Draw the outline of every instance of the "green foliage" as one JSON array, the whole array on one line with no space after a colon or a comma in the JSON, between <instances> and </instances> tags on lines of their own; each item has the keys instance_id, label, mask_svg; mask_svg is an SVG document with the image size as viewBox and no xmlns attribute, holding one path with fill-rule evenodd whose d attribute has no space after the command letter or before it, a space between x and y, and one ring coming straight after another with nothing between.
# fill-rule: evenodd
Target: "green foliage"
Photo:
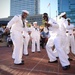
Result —
<instances>
[{"instance_id":1,"label":"green foliage","mask_svg":"<svg viewBox=\"0 0 75 75\"><path fill-rule=\"evenodd\" d=\"M31 27L31 23L29 23L28 22L27 27Z\"/></svg>"},{"instance_id":2,"label":"green foliage","mask_svg":"<svg viewBox=\"0 0 75 75\"><path fill-rule=\"evenodd\" d=\"M44 20L42 20L42 25L45 26L46 21Z\"/></svg>"}]
</instances>

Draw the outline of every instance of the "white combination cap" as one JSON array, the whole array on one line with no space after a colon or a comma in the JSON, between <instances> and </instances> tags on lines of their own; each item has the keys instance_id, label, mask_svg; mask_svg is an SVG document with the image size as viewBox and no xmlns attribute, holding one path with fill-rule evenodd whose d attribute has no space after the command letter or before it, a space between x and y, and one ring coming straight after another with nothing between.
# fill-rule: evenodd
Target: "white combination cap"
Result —
<instances>
[{"instance_id":1,"label":"white combination cap","mask_svg":"<svg viewBox=\"0 0 75 75\"><path fill-rule=\"evenodd\" d=\"M66 13L66 12L61 13L59 16L61 17L67 14Z\"/></svg>"},{"instance_id":2,"label":"white combination cap","mask_svg":"<svg viewBox=\"0 0 75 75\"><path fill-rule=\"evenodd\" d=\"M67 21L72 19L68 18L67 17Z\"/></svg>"},{"instance_id":3,"label":"white combination cap","mask_svg":"<svg viewBox=\"0 0 75 75\"><path fill-rule=\"evenodd\" d=\"M33 22L33 24L37 24L37 22Z\"/></svg>"},{"instance_id":4,"label":"white combination cap","mask_svg":"<svg viewBox=\"0 0 75 75\"><path fill-rule=\"evenodd\" d=\"M29 14L30 13L26 10L22 10L22 12Z\"/></svg>"}]
</instances>

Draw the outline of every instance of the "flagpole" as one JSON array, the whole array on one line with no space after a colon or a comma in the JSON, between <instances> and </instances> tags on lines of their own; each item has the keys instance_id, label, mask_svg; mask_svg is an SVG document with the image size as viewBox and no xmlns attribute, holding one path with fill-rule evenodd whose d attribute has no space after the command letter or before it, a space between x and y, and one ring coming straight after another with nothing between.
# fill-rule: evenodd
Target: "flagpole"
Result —
<instances>
[{"instance_id":1,"label":"flagpole","mask_svg":"<svg viewBox=\"0 0 75 75\"><path fill-rule=\"evenodd\" d=\"M49 11L49 15L51 18L51 6L50 4Z\"/></svg>"}]
</instances>

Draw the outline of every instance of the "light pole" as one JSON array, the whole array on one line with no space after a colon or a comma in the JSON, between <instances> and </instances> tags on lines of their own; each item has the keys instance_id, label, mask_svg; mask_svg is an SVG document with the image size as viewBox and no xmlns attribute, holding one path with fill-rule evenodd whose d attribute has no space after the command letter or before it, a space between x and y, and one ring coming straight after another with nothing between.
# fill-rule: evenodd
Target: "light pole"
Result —
<instances>
[{"instance_id":1,"label":"light pole","mask_svg":"<svg viewBox=\"0 0 75 75\"><path fill-rule=\"evenodd\" d=\"M57 20L57 9L56 11L56 22Z\"/></svg>"}]
</instances>

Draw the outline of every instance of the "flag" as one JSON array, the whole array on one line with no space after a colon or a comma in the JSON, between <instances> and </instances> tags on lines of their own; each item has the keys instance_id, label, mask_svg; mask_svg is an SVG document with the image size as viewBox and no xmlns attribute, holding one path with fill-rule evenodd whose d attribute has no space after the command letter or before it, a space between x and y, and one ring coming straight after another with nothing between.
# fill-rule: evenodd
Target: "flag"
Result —
<instances>
[{"instance_id":1,"label":"flag","mask_svg":"<svg viewBox=\"0 0 75 75\"><path fill-rule=\"evenodd\" d=\"M47 7L51 6L50 5L50 3L49 3Z\"/></svg>"}]
</instances>

